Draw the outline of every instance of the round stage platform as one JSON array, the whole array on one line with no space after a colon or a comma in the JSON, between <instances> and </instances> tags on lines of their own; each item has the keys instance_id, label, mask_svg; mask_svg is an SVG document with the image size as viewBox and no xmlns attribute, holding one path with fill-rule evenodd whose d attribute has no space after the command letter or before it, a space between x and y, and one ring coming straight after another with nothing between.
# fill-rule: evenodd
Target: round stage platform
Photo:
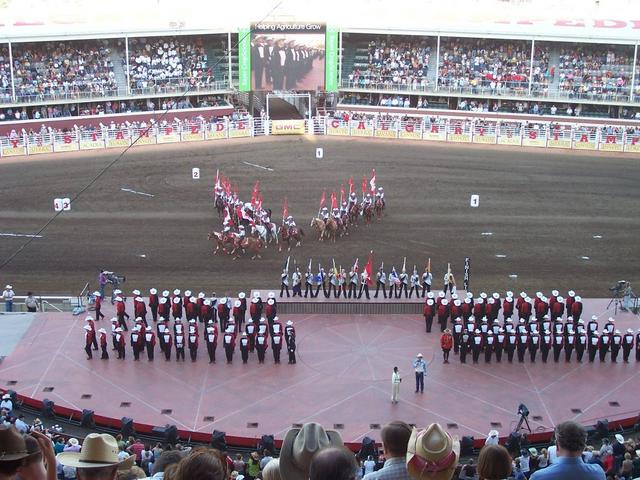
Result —
<instances>
[{"instance_id":1,"label":"round stage platform","mask_svg":"<svg viewBox=\"0 0 640 480\"><path fill-rule=\"evenodd\" d=\"M379 427L390 420L399 419L422 426L435 421L445 424L453 434L483 437L494 427L505 437L516 425L518 404L525 403L531 411L530 424L534 432L550 432L558 421L573 419L589 425L604 417L614 421L638 416L636 395L640 388L640 371L634 357L630 363L594 362L568 362L503 363L462 364L452 353L450 365L442 363L438 332L425 333L422 317L414 315L281 315L281 320L294 320L298 338L298 364L288 365L285 351L280 365L275 365L269 349L266 364L259 365L254 352L245 366L237 350L232 365L226 364L222 347L217 347L217 364L209 365L204 344L199 350L197 363L187 362L164 361L157 348L155 361L134 361L128 344L126 361L118 361L110 350L110 360L87 359L83 347L83 316L74 317L69 314L45 313L33 315L1 315L1 322L22 322L22 337L14 339L15 349L3 339L4 359L0 365L0 386L39 402L47 397L66 412L92 408L100 419L130 417L147 427L175 424L181 432L208 435L215 429L225 431L229 436L253 439L270 433L280 440L293 424L314 421L339 430L346 442L359 442L366 435L379 439ZM410 364L419 351L429 363L424 395L414 393L414 375ZM399 404L390 403L391 370L397 365L403 377ZM585 300L585 319L595 313L607 318L606 300ZM638 327L638 316L619 312L616 318L620 330ZM109 326L104 320L97 326Z\"/></svg>"}]
</instances>

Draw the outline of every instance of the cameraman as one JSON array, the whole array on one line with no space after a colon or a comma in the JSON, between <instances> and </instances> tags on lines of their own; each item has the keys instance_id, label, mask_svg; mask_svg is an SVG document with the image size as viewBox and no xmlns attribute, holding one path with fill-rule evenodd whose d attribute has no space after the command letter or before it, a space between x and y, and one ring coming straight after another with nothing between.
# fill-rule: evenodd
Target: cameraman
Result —
<instances>
[{"instance_id":1,"label":"cameraman","mask_svg":"<svg viewBox=\"0 0 640 480\"><path fill-rule=\"evenodd\" d=\"M100 294L103 299L105 295L105 286L108 280L107 279L107 273L103 270L101 269L99 274L98 277L99 290Z\"/></svg>"}]
</instances>

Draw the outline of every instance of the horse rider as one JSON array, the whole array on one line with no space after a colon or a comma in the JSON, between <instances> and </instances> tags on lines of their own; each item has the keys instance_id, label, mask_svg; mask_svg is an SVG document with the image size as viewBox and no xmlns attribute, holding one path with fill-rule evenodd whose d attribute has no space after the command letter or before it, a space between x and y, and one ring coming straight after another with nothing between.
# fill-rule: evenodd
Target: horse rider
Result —
<instances>
[{"instance_id":1,"label":"horse rider","mask_svg":"<svg viewBox=\"0 0 640 480\"><path fill-rule=\"evenodd\" d=\"M385 205L384 194L383 186L379 186L375 195L376 200L380 199L384 208Z\"/></svg>"},{"instance_id":2,"label":"horse rider","mask_svg":"<svg viewBox=\"0 0 640 480\"><path fill-rule=\"evenodd\" d=\"M328 220L330 216L329 211L327 207L323 207L320 212L320 218L326 223Z\"/></svg>"},{"instance_id":3,"label":"horse rider","mask_svg":"<svg viewBox=\"0 0 640 480\"><path fill-rule=\"evenodd\" d=\"M349 201L348 206L349 211L358 203L356 194L355 192L351 192L349 197Z\"/></svg>"},{"instance_id":4,"label":"horse rider","mask_svg":"<svg viewBox=\"0 0 640 480\"><path fill-rule=\"evenodd\" d=\"M372 201L371 194L369 193L367 193L362 202L362 211L364 212L367 208L372 206Z\"/></svg>"}]
</instances>

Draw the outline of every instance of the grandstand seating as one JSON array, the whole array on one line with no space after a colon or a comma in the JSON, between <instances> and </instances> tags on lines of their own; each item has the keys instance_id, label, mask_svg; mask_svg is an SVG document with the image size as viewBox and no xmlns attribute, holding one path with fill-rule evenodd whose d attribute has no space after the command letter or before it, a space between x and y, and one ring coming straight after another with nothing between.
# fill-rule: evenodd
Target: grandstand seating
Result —
<instances>
[{"instance_id":1,"label":"grandstand seating","mask_svg":"<svg viewBox=\"0 0 640 480\"><path fill-rule=\"evenodd\" d=\"M110 95L117 90L112 53L119 43L111 40L86 40L88 41L53 42L18 44L14 47L13 57L16 98L27 101Z\"/></svg>"}]
</instances>

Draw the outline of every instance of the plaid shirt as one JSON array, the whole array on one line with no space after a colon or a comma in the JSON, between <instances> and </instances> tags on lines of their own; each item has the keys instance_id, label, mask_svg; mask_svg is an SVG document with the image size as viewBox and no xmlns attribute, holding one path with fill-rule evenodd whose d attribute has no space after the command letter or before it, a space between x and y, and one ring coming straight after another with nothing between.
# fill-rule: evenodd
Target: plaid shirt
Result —
<instances>
[{"instance_id":1,"label":"plaid shirt","mask_svg":"<svg viewBox=\"0 0 640 480\"><path fill-rule=\"evenodd\" d=\"M394 457L385 461L383 468L375 472L367 474L363 478L363 480L410 480L406 467L405 458L401 457Z\"/></svg>"}]
</instances>

